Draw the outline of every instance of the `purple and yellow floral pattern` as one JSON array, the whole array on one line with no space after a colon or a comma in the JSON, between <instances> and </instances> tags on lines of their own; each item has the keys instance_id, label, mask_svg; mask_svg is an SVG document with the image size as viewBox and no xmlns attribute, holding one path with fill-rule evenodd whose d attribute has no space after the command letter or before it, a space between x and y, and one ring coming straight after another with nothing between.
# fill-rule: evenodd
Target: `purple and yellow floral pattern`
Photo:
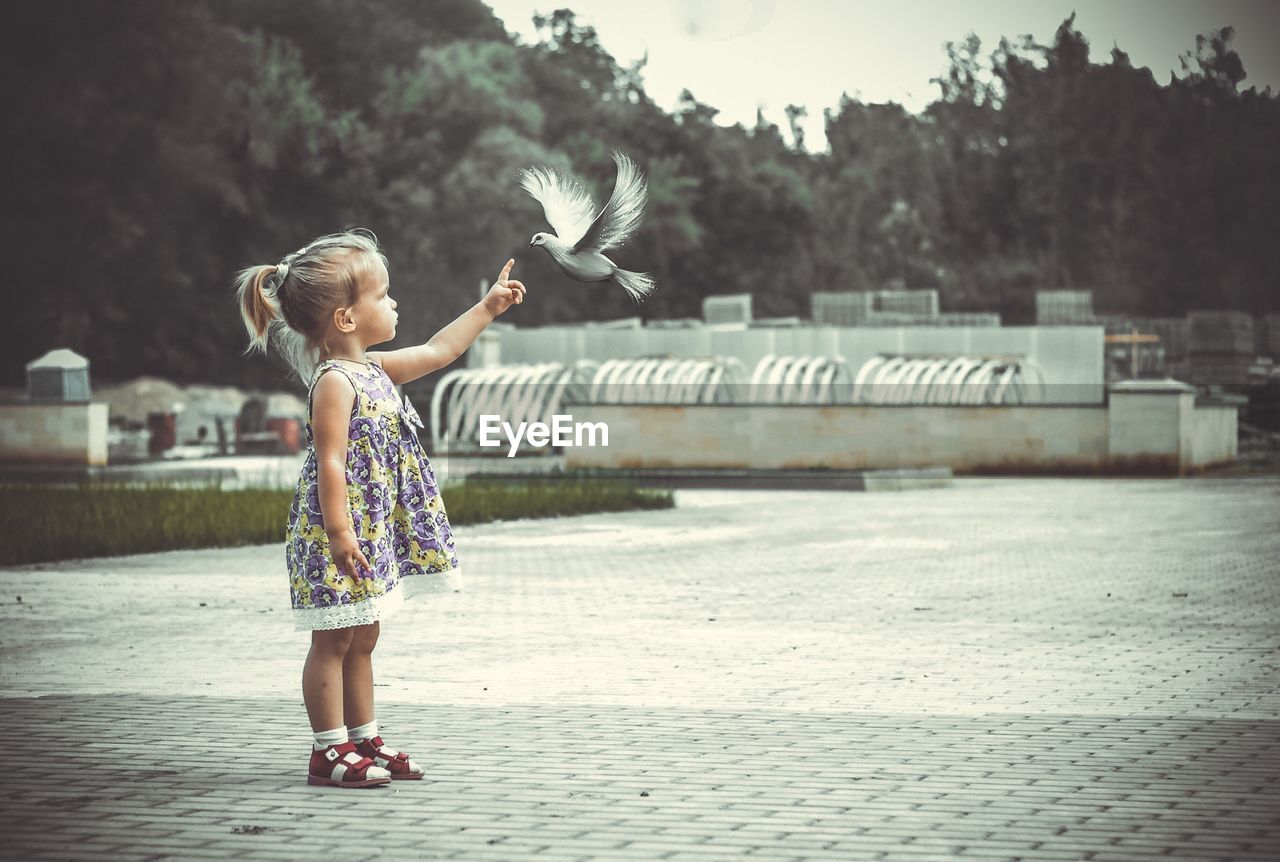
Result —
<instances>
[{"instance_id":1,"label":"purple and yellow floral pattern","mask_svg":"<svg viewBox=\"0 0 1280 862\"><path fill-rule=\"evenodd\" d=\"M356 392L349 428L346 471L348 511L361 549L372 568L355 580L341 573L332 560L319 501L319 487L313 431L309 418L306 430L308 448L290 512L286 538L286 555L295 628L299 630L331 629L371 623L385 616L408 595L424 592L449 592L461 589L461 573L445 508L431 464L417 437L423 424L412 404L400 397L386 373L374 362L359 370L330 359L317 366L311 387L329 370L346 375Z\"/></svg>"}]
</instances>

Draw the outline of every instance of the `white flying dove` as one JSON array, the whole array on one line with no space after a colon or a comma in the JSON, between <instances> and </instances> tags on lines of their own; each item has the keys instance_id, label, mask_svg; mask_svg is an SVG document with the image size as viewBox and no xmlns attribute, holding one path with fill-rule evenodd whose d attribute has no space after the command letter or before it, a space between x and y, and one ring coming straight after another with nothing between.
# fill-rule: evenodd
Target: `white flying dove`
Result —
<instances>
[{"instance_id":1,"label":"white flying dove","mask_svg":"<svg viewBox=\"0 0 1280 862\"><path fill-rule=\"evenodd\" d=\"M600 212L593 217L595 206L590 197L576 181L547 168L529 168L521 173L521 186L542 204L545 216L556 233L537 233L531 238L530 246L542 246L567 276L579 282L615 281L637 301L650 293L655 286L650 274L621 269L601 252L620 245L632 235L640 223L646 197L646 185L631 159L620 151L613 150L613 158L618 168L613 194Z\"/></svg>"}]
</instances>

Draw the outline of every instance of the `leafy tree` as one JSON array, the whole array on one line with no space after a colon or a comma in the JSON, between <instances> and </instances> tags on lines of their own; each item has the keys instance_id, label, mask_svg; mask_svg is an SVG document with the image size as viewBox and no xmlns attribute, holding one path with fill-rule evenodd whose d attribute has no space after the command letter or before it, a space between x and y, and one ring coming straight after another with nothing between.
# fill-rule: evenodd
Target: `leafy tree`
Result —
<instances>
[{"instance_id":1,"label":"leafy tree","mask_svg":"<svg viewBox=\"0 0 1280 862\"><path fill-rule=\"evenodd\" d=\"M823 113L828 147L811 152L803 135L804 106L785 107L786 133L760 115L751 127L722 124L718 110L686 89L673 112L660 109L644 90L645 58L624 68L568 8L535 17L539 42L521 45L479 0L368 0L357 12L341 0L50 0L17 7L3 36L0 64L22 123L6 161L11 252L7 299L22 312L3 322L4 377L18 383L25 361L54 346L69 346L90 356L97 379L161 372L179 379L278 385L283 375L270 361L240 356L245 336L230 297L230 275L244 264L273 261L314 235L357 224L373 228L388 250L407 340L426 337L475 301L477 284L514 255L531 298L504 319L522 325L618 317L697 316L707 294L751 291L760 316L806 314L811 291L936 286L949 309L997 310L1011 323L1031 320L1035 290L1058 286L1091 289L1102 311L1177 315L1201 306L1279 311L1280 247L1272 240L1280 226L1280 108L1272 91L1249 87L1231 26L1202 35L1183 57L1183 74L1161 83L1114 45L1104 63L1090 62L1088 43L1069 16L1046 45L1002 39L988 56L973 34L948 44L937 97L922 113L847 98ZM516 183L520 169L539 163L575 174L601 204L612 190L615 146L635 157L649 182L644 225L614 257L620 266L654 272L660 290L638 307L617 288L572 283L527 241L544 223L540 208Z\"/></svg>"}]
</instances>

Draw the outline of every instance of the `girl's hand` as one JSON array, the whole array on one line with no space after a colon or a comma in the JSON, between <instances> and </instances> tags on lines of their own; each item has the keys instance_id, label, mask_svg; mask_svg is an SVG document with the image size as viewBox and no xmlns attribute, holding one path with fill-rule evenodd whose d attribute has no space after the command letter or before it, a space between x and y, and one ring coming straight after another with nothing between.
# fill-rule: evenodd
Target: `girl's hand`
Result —
<instances>
[{"instance_id":1,"label":"girl's hand","mask_svg":"<svg viewBox=\"0 0 1280 862\"><path fill-rule=\"evenodd\" d=\"M367 559L360 550L354 531L349 528L329 536L330 551L332 557L340 572L348 576L354 581L358 581L364 576L361 571L361 566L364 572L371 572L372 568Z\"/></svg>"},{"instance_id":2,"label":"girl's hand","mask_svg":"<svg viewBox=\"0 0 1280 862\"><path fill-rule=\"evenodd\" d=\"M522 302L526 288L520 281L508 278L509 273L515 263L515 259L510 259L504 267L483 301L484 307L493 317L497 317L515 304Z\"/></svg>"}]
</instances>

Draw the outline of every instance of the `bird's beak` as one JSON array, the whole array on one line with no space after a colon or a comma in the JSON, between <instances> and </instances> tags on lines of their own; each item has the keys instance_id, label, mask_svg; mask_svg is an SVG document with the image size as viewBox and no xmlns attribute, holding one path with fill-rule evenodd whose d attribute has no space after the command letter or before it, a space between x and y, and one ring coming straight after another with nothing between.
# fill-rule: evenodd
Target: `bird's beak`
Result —
<instances>
[{"instance_id":1,"label":"bird's beak","mask_svg":"<svg viewBox=\"0 0 1280 862\"><path fill-rule=\"evenodd\" d=\"M529 247L533 247L535 245L534 241L531 240L529 244Z\"/></svg>"}]
</instances>

